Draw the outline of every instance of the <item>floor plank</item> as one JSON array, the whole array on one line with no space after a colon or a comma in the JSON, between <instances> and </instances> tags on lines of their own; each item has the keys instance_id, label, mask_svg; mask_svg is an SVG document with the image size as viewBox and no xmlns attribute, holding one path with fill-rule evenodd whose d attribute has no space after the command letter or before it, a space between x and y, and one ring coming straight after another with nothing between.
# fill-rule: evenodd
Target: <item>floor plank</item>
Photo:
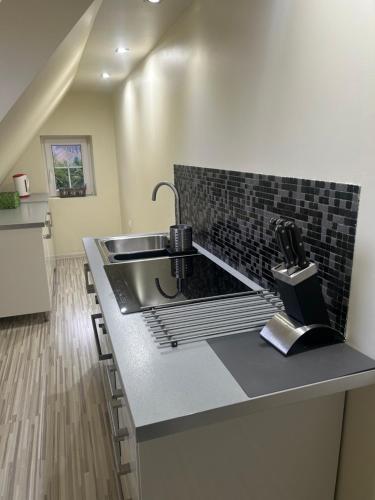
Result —
<instances>
[{"instance_id":1,"label":"floor plank","mask_svg":"<svg viewBox=\"0 0 375 500\"><path fill-rule=\"evenodd\" d=\"M83 275L83 258L59 260L56 271L54 302L49 322L39 315L0 319L0 500L118 500L116 477L113 462L106 406L94 339L89 315L96 311L92 298L85 293Z\"/></svg>"}]
</instances>

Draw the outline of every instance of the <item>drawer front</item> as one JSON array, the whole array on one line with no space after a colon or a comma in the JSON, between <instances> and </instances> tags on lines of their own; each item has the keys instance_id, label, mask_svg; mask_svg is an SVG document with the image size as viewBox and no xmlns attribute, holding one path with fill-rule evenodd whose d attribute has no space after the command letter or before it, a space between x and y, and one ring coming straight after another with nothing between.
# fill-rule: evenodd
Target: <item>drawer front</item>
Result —
<instances>
[{"instance_id":1,"label":"drawer front","mask_svg":"<svg viewBox=\"0 0 375 500\"><path fill-rule=\"evenodd\" d=\"M112 364L105 367L105 384L108 409L111 426L114 451L116 464L125 500L139 500L139 494L137 468L137 448L135 430L126 400L126 396L121 386L115 365Z\"/></svg>"},{"instance_id":2,"label":"drawer front","mask_svg":"<svg viewBox=\"0 0 375 500\"><path fill-rule=\"evenodd\" d=\"M121 478L122 480L123 491L126 491L128 496L132 500L140 500L138 482L138 461L137 448L134 428L130 422L130 427L127 427L129 433L128 438L121 443L121 456L122 462L129 463L129 473L125 476ZM125 421L129 422L130 420L127 407L123 407L119 412L123 417Z\"/></svg>"},{"instance_id":3,"label":"drawer front","mask_svg":"<svg viewBox=\"0 0 375 500\"><path fill-rule=\"evenodd\" d=\"M100 366L102 372L111 430L113 451L116 466L124 500L140 500L138 480L138 459L136 437L135 429L128 405L125 392L122 386L118 372L116 362L110 340L105 323L105 319L102 312L92 315L92 324L99 360L101 361ZM100 304L96 297L96 301L100 309Z\"/></svg>"}]
</instances>

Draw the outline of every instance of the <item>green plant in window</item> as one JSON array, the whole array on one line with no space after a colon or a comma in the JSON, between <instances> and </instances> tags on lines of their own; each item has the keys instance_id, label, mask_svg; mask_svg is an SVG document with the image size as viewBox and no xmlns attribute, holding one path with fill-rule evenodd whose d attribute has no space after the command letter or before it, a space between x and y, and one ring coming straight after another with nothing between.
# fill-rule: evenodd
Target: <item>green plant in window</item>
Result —
<instances>
[{"instance_id":1,"label":"green plant in window","mask_svg":"<svg viewBox=\"0 0 375 500\"><path fill-rule=\"evenodd\" d=\"M70 186L68 169L66 168L59 168L55 169L56 189L67 188L71 187Z\"/></svg>"},{"instance_id":2,"label":"green plant in window","mask_svg":"<svg viewBox=\"0 0 375 500\"><path fill-rule=\"evenodd\" d=\"M84 181L83 168L72 168L70 169L71 187L77 188L80 188L84 186Z\"/></svg>"}]
</instances>

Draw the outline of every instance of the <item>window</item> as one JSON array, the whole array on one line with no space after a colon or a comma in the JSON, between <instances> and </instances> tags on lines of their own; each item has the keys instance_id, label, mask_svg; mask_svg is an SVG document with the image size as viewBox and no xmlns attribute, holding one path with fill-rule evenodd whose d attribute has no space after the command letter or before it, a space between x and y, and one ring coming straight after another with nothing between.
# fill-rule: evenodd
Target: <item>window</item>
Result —
<instances>
[{"instance_id":1,"label":"window","mask_svg":"<svg viewBox=\"0 0 375 500\"><path fill-rule=\"evenodd\" d=\"M59 188L79 188L86 185L86 195L94 194L94 183L91 150L91 141L89 137L42 137L42 143L44 148L47 170L50 194L52 196L59 196Z\"/></svg>"}]
</instances>

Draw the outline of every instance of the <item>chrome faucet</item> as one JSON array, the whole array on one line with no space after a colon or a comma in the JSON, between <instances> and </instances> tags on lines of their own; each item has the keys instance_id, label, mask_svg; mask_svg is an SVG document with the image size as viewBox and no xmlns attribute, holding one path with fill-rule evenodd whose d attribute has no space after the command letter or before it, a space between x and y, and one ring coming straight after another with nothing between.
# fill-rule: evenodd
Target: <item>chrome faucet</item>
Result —
<instances>
[{"instance_id":1,"label":"chrome faucet","mask_svg":"<svg viewBox=\"0 0 375 500\"><path fill-rule=\"evenodd\" d=\"M179 194L176 188L173 183L162 181L157 184L154 188L152 194L152 201L156 201L156 196L158 191L160 187L164 185L170 188L173 192L175 196L175 211L176 223L177 225L181 224L180 207L180 199Z\"/></svg>"}]
</instances>

